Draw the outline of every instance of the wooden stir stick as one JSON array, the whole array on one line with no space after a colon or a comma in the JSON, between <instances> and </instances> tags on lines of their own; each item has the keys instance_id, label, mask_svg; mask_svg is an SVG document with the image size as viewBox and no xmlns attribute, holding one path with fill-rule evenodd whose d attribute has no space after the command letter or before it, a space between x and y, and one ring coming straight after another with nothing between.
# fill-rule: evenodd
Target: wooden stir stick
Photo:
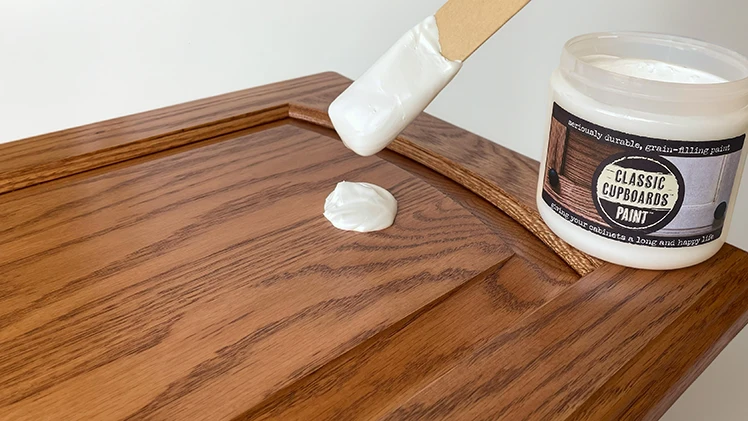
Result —
<instances>
[{"instance_id":1,"label":"wooden stir stick","mask_svg":"<svg viewBox=\"0 0 748 421\"><path fill-rule=\"evenodd\" d=\"M464 61L508 21L526 5L531 0L449 0L435 15L436 20L439 31L439 40L442 50L442 55L446 58L453 61Z\"/></svg>"},{"instance_id":2,"label":"wooden stir stick","mask_svg":"<svg viewBox=\"0 0 748 421\"><path fill-rule=\"evenodd\" d=\"M369 156L379 152L394 140L428 105L459 71L463 62L526 4L530 0L449 0L434 16L430 16L403 36L366 72L332 102L328 110L333 125L347 147L360 155ZM438 40L435 35L438 28Z\"/></svg>"}]
</instances>

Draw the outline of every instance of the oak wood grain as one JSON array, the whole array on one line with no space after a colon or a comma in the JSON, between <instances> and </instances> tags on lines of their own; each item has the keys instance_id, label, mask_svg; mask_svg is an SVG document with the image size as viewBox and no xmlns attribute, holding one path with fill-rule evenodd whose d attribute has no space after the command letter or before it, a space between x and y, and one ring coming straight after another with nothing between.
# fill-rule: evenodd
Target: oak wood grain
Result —
<instances>
[{"instance_id":1,"label":"oak wood grain","mask_svg":"<svg viewBox=\"0 0 748 421\"><path fill-rule=\"evenodd\" d=\"M546 278L522 259L515 257L499 267L473 280L436 307L378 336L359 348L288 388L266 399L263 404L249 411L238 419L249 420L358 420L375 419L453 369L457 362L469 356L495 336L506 330L523 317L544 305L568 286Z\"/></svg>"},{"instance_id":2,"label":"oak wood grain","mask_svg":"<svg viewBox=\"0 0 748 421\"><path fill-rule=\"evenodd\" d=\"M454 165L464 166L468 170L475 170L483 177L496 181L505 192L523 206L533 208L536 204L534 188L538 175L539 163L527 157L430 115L424 113L420 115L392 145L389 149L399 153L398 146L407 143L412 143L432 152L435 157L441 157L449 162L456 157L462 159ZM297 98L289 103L289 117L313 123L330 129L332 126L326 112L329 105L347 86L341 86L318 92L317 94ZM427 163L418 162L432 169Z\"/></svg>"},{"instance_id":3,"label":"oak wood grain","mask_svg":"<svg viewBox=\"0 0 748 421\"><path fill-rule=\"evenodd\" d=\"M516 255L523 258L537 271L541 272L546 280L553 282L569 284L579 279L579 275L548 247L517 222L502 212L496 212L496 207L478 195L466 189L450 179L398 154L388 151L382 151L378 156L418 176L467 209L495 232L512 250Z\"/></svg>"},{"instance_id":4,"label":"oak wood grain","mask_svg":"<svg viewBox=\"0 0 748 421\"><path fill-rule=\"evenodd\" d=\"M546 278L522 259L514 257L503 265L473 280L435 308L387 332L383 332L365 345L287 389L266 399L262 405L249 411L238 419L255 420L281 419L286 420L356 420L375 419L448 372L461 360L469 356L495 336L508 329L517 321L541 307L568 286Z\"/></svg>"},{"instance_id":5,"label":"oak wood grain","mask_svg":"<svg viewBox=\"0 0 748 421\"><path fill-rule=\"evenodd\" d=\"M682 314L677 322L670 325L659 336L601 387L570 416L569 420L609 419L614 420L658 420L676 399L748 322L748 290L738 291L734 282L716 285L701 297L689 311Z\"/></svg>"},{"instance_id":6,"label":"oak wood grain","mask_svg":"<svg viewBox=\"0 0 748 421\"><path fill-rule=\"evenodd\" d=\"M748 264L746 253L727 245L715 258L695 267L671 272L630 270L596 261L572 261L582 278L560 259L562 249L532 227L538 163L425 114L387 152L363 159L342 148L324 113L330 100L350 82L342 76L327 73L8 144L1 149L21 161L0 158L0 219L0 404L0 419L303 419L307 417L369 419L473 419L624 420L657 419L748 320ZM364 237L332 230L309 202L319 203L338 180L358 176L390 188L404 205L393 229ZM287 208L294 218L280 219Z\"/></svg>"},{"instance_id":7,"label":"oak wood grain","mask_svg":"<svg viewBox=\"0 0 748 421\"><path fill-rule=\"evenodd\" d=\"M0 302L0 419L42 419L54 414L57 419L229 419L394 324L421 311L426 306L512 255L495 234L467 211L424 182L377 157L358 159L339 142L287 124L156 159L136 160L94 175L82 174L0 196L5 224L0 235L0 289L6 292ZM337 181L361 179L387 187L399 200L400 210L393 228L362 236L334 229L321 215L321 205Z\"/></svg>"},{"instance_id":8,"label":"oak wood grain","mask_svg":"<svg viewBox=\"0 0 748 421\"><path fill-rule=\"evenodd\" d=\"M717 297L739 297L738 304L746 314L743 296L748 290L748 254L727 245L713 260L695 267L669 272L639 271L608 265L583 278L552 301L494 338L440 378L403 403L381 415L380 420L466 420L513 419L563 420L574 419L597 420L639 419L642 407L610 419L596 411L597 404L611 405L605 398L609 393L636 396L648 411L663 399L663 391L667 390L665 409L673 401L672 378L654 373L646 375L639 366L617 381L610 381L619 373L623 373L632 361L636 364L663 355L667 348L652 353L648 346L659 347L666 343L679 346L667 329L704 322L700 311ZM638 374L645 374L645 382L664 382L651 397L645 387L636 391ZM664 363L678 362L677 358L665 354ZM584 405L593 411L574 413ZM714 275L721 280L715 286ZM668 364L656 365L665 370Z\"/></svg>"}]
</instances>

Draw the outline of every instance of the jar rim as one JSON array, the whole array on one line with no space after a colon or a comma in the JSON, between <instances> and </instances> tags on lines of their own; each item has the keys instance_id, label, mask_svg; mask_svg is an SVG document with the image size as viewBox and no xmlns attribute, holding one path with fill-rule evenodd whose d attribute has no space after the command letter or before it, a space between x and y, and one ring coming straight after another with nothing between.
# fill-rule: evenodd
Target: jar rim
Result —
<instances>
[{"instance_id":1,"label":"jar rim","mask_svg":"<svg viewBox=\"0 0 748 421\"><path fill-rule=\"evenodd\" d=\"M741 108L748 106L748 58L730 49L696 39L680 36L648 32L597 32L581 35L570 39L564 46L561 62L561 69L568 75L587 85L614 93L642 99L654 99L661 102L733 102ZM594 54L603 55L607 54L624 58L652 59L676 65L685 65L676 58L689 61L687 66L724 78L726 82L708 83L683 83L650 79L626 75L601 68L583 59ZM638 51L654 55L650 57L620 55L621 51ZM663 53L665 57L656 56Z\"/></svg>"}]
</instances>

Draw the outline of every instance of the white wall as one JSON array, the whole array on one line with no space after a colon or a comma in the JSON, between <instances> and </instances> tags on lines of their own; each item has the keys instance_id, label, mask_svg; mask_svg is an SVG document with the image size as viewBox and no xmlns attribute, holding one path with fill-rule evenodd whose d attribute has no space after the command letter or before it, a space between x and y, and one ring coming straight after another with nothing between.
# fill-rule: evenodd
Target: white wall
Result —
<instances>
[{"instance_id":1,"label":"white wall","mask_svg":"<svg viewBox=\"0 0 748 421\"><path fill-rule=\"evenodd\" d=\"M437 9L444 0L263 0L0 0L0 143L65 128L312 73L333 70L353 78L359 75L403 32ZM581 33L605 30L644 30L682 34L721 44L748 55L748 3L744 0L534 0L466 63L461 73L428 110L435 115L537 159L544 139L548 79L566 39ZM669 421L710 420L745 421L748 415L748 331L740 335L664 418ZM748 218L735 217L728 241L748 250ZM748 171L736 210L736 215L748 215Z\"/></svg>"}]
</instances>

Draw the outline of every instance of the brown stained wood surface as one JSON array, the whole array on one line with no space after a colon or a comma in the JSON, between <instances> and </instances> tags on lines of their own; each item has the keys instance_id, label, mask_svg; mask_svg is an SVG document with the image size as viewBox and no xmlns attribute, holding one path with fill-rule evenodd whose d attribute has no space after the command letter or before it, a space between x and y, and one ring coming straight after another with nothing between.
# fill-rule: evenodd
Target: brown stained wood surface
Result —
<instances>
[{"instance_id":1,"label":"brown stained wood surface","mask_svg":"<svg viewBox=\"0 0 748 421\"><path fill-rule=\"evenodd\" d=\"M534 264L534 269L542 272L546 280L559 283L569 283L577 280L580 276L548 247L541 242L528 240L529 232L516 222L503 213L497 213L495 207L489 202L442 175L435 172L411 160L390 151L382 151L378 156L416 175L438 189L461 205L468 209L485 224L494 230L513 251L516 255L533 262L543 262L539 264Z\"/></svg>"},{"instance_id":2,"label":"brown stained wood surface","mask_svg":"<svg viewBox=\"0 0 748 421\"><path fill-rule=\"evenodd\" d=\"M358 159L340 143L292 125L280 125L257 133L90 176L83 175L7 194L3 197L5 227L2 234L0 278L5 291L0 312L0 419L39 419L54 413L58 419L139 418L228 419L262 399L417 311L512 256L497 236L469 212L421 180L376 157ZM321 205L338 180L363 179L389 189L399 200L398 220L391 230L362 236L334 229L321 215ZM205 405L220 396L221 405Z\"/></svg>"},{"instance_id":3,"label":"brown stained wood surface","mask_svg":"<svg viewBox=\"0 0 748 421\"><path fill-rule=\"evenodd\" d=\"M591 260L571 260L581 279L568 264L571 255L533 224L538 163L432 117L423 114L390 149L375 157L361 158L344 149L329 127L325 107L349 82L342 76L326 73L3 145L0 150L21 160L0 159L0 305L0 420L76 419L279 420L345 419L460 420L656 420L748 321L748 254L728 245L702 265L671 272L631 270ZM393 228L365 235L336 231L320 215L325 195L342 179L374 182L392 190L402 207Z\"/></svg>"},{"instance_id":4,"label":"brown stained wood surface","mask_svg":"<svg viewBox=\"0 0 748 421\"><path fill-rule=\"evenodd\" d=\"M738 282L746 283L744 277L739 277L731 282L720 284L701 296L690 311L682 314L679 320L666 328L658 339L650 344L604 385L595 391L593 398L587 400L569 419L574 420L607 419L656 419L665 413L669 406L668 394L680 394L735 336L748 321L748 290L739 288ZM676 390L669 390L673 383L677 383ZM685 381L677 382L683 376Z\"/></svg>"},{"instance_id":5,"label":"brown stained wood surface","mask_svg":"<svg viewBox=\"0 0 748 421\"><path fill-rule=\"evenodd\" d=\"M536 204L534 185L537 181L539 166L538 162L467 131L458 129L449 123L427 114L421 114L390 149L400 153L397 148L406 148L405 144L412 144L434 152L434 157L448 162L452 159L461 159L459 166L475 172L493 182L521 205L529 209L535 208ZM311 122L327 127L332 127L326 112L329 103L347 87L346 86L332 88L317 95L304 96L290 103L289 116Z\"/></svg>"},{"instance_id":6,"label":"brown stained wood surface","mask_svg":"<svg viewBox=\"0 0 748 421\"><path fill-rule=\"evenodd\" d=\"M573 411L583 403L594 408L602 403L592 393L604 387L604 383L645 349L647 343L656 344L668 334L667 329L688 309L701 310L700 299L710 296L704 274L717 270L726 280L716 291L727 296L741 297L748 289L747 254L727 245L713 260L697 267L664 273L626 269L609 265L582 279L551 302L494 338L443 376L407 401L388 411L380 418L388 420L462 420L515 419L560 420L573 419ZM648 406L643 414L619 414L615 417L582 416L585 420L606 419L616 420L644 418L652 408ZM628 383L615 383L617 388L611 398L620 400L632 386ZM637 367L635 379L642 375L652 382L665 381L668 377L653 375ZM688 358L687 355L662 355L664 361ZM662 398L662 391L646 397L650 404ZM688 318L702 320L703 315L691 313ZM681 288L672 289L676 281Z\"/></svg>"},{"instance_id":7,"label":"brown stained wood surface","mask_svg":"<svg viewBox=\"0 0 748 421\"><path fill-rule=\"evenodd\" d=\"M513 259L483 276L478 277L441 304L430 311L380 335L362 347L289 388L269 398L260 406L247 413L240 419L255 420L307 420L374 419L404 403L408 398L451 371L458 362L469 357L492 340L496 336L509 329L523 316L541 307L568 286L548 280L521 259Z\"/></svg>"}]
</instances>

